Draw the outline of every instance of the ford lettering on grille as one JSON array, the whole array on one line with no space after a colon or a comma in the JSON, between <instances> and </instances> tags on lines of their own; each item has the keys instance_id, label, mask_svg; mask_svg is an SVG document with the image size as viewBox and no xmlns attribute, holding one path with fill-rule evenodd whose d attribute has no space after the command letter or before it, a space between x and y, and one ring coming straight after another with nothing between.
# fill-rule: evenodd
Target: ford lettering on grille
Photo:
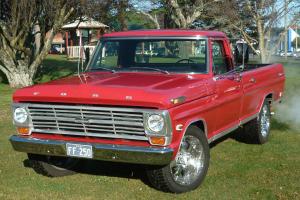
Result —
<instances>
[{"instance_id":1,"label":"ford lettering on grille","mask_svg":"<svg viewBox=\"0 0 300 200\"><path fill-rule=\"evenodd\" d=\"M80 118L76 118L73 120L77 123L86 123L86 124L90 123L89 119L83 118L85 119Z\"/></svg>"}]
</instances>

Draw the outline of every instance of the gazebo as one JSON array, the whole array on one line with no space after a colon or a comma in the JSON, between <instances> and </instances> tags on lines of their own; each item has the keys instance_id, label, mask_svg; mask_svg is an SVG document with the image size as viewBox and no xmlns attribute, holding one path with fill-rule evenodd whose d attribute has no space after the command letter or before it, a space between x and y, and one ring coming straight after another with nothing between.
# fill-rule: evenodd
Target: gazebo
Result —
<instances>
[{"instance_id":1,"label":"gazebo","mask_svg":"<svg viewBox=\"0 0 300 200\"><path fill-rule=\"evenodd\" d=\"M110 27L106 25L91 18L87 17L83 17L83 18L75 20L74 22L67 24L62 27L63 30L65 30L65 39L66 53L69 58L77 58L79 57L84 58L84 54L82 50L84 50L79 48L81 47L85 49L89 48L91 54L94 51L96 43L92 43L92 38L97 38L97 40L100 39L101 35L105 33L105 31Z\"/></svg>"}]
</instances>

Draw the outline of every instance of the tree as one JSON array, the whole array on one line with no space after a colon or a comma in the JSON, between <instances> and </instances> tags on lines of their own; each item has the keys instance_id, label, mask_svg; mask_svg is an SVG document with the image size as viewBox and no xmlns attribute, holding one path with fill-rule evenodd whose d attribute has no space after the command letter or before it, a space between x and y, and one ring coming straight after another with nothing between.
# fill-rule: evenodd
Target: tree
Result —
<instances>
[{"instance_id":1,"label":"tree","mask_svg":"<svg viewBox=\"0 0 300 200\"><path fill-rule=\"evenodd\" d=\"M166 3L168 9L170 14L171 18L177 26L177 27L185 29L191 27L193 23L194 22L204 14L205 10L209 8L219 1L220 0L167 0Z\"/></svg>"},{"instance_id":2,"label":"tree","mask_svg":"<svg viewBox=\"0 0 300 200\"><path fill-rule=\"evenodd\" d=\"M165 1L161 0L148 0L141 2L144 4L142 5L140 1L136 0L131 0L130 2L131 6L136 13L143 15L146 19L150 20L156 29L160 29L161 27L160 19L159 15L161 15L163 14L165 10L164 9Z\"/></svg>"},{"instance_id":3,"label":"tree","mask_svg":"<svg viewBox=\"0 0 300 200\"><path fill-rule=\"evenodd\" d=\"M0 69L6 76L11 87L17 88L32 85L33 83L33 79L42 61L46 56L51 46L51 43L55 35L70 16L75 10L75 1L59 0L39 0L35 1L25 0L2 0L1 4L0 23ZM49 30L49 37L46 38L46 34Z\"/></svg>"},{"instance_id":4,"label":"tree","mask_svg":"<svg viewBox=\"0 0 300 200\"><path fill-rule=\"evenodd\" d=\"M0 24L0 68L5 74L9 82L12 87L19 87L31 85L34 76L39 66L49 51L53 37L68 17L73 12L74 8L67 7L67 3L63 1L30 1L22 0L20 1L8 1L2 2L6 9L2 10ZM49 37L46 40L45 36L47 31L50 31Z\"/></svg>"},{"instance_id":5,"label":"tree","mask_svg":"<svg viewBox=\"0 0 300 200\"><path fill-rule=\"evenodd\" d=\"M156 13L153 14L153 16L150 12L140 11L138 12L140 13L149 19L154 24L156 29L160 29L160 24Z\"/></svg>"},{"instance_id":6,"label":"tree","mask_svg":"<svg viewBox=\"0 0 300 200\"><path fill-rule=\"evenodd\" d=\"M111 30L118 31L124 31L128 30L128 13L130 6L129 0L84 0L84 1L81 5L84 14L97 20L101 21L106 24L110 26Z\"/></svg>"},{"instance_id":7,"label":"tree","mask_svg":"<svg viewBox=\"0 0 300 200\"><path fill-rule=\"evenodd\" d=\"M117 18L119 22L120 26L120 28L123 32L124 31L128 30L128 25L126 21L126 11L128 8L129 7L128 0L117 0L113 2L115 3L114 4L117 11Z\"/></svg>"},{"instance_id":8,"label":"tree","mask_svg":"<svg viewBox=\"0 0 300 200\"><path fill-rule=\"evenodd\" d=\"M227 25L233 31L239 33L252 49L255 52L259 53L262 63L268 63L270 60L272 55L278 47L280 43L284 38L288 28L282 28L278 34L278 28L283 21L284 15L287 13L290 19L287 27L294 25L300 16L299 10L300 6L299 1L291 0L286 0L286 4L281 0L257 0L253 1L245 0L230 0L225 3L226 4L225 8L219 8L217 13L212 14L215 16L215 20ZM259 45L256 47L255 43Z\"/></svg>"}]
</instances>

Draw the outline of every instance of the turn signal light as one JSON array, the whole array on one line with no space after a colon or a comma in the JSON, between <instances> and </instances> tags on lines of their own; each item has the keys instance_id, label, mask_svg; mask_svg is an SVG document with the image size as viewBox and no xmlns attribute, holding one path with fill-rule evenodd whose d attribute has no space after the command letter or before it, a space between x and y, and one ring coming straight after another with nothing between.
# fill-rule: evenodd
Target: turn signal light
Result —
<instances>
[{"instance_id":1,"label":"turn signal light","mask_svg":"<svg viewBox=\"0 0 300 200\"><path fill-rule=\"evenodd\" d=\"M165 137L161 137L151 136L150 139L150 143L153 145L163 145L161 146L165 145Z\"/></svg>"},{"instance_id":2,"label":"turn signal light","mask_svg":"<svg viewBox=\"0 0 300 200\"><path fill-rule=\"evenodd\" d=\"M19 127L18 126L17 131L20 135L29 135L30 131L31 130L27 127Z\"/></svg>"}]
</instances>

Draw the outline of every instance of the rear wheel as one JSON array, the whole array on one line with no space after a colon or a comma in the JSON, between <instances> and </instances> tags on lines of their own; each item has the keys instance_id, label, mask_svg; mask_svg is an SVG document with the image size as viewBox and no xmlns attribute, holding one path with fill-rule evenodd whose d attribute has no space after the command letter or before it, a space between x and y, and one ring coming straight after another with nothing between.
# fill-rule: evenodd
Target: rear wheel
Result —
<instances>
[{"instance_id":1,"label":"rear wheel","mask_svg":"<svg viewBox=\"0 0 300 200\"><path fill-rule=\"evenodd\" d=\"M76 172L73 170L78 166L79 162L79 160L71 158L65 157L52 156L48 156L32 154L28 154L28 157L31 162L32 166L32 167L37 173L50 177L57 177L75 174Z\"/></svg>"},{"instance_id":2,"label":"rear wheel","mask_svg":"<svg viewBox=\"0 0 300 200\"><path fill-rule=\"evenodd\" d=\"M147 173L150 181L155 188L165 191L169 192L178 193L186 192L192 190L196 188L201 184L205 177L208 169L210 156L209 153L209 148L207 140L202 130L195 126L188 127L188 129L181 143L179 151L175 159L169 164L165 166L152 169L148 169Z\"/></svg>"},{"instance_id":3,"label":"rear wheel","mask_svg":"<svg viewBox=\"0 0 300 200\"><path fill-rule=\"evenodd\" d=\"M242 137L245 137L245 139L252 143L261 144L263 144L267 142L270 134L271 120L270 103L266 100L265 100L262 107L260 112L257 118L256 118L244 125L244 126L242 130Z\"/></svg>"}]
</instances>

